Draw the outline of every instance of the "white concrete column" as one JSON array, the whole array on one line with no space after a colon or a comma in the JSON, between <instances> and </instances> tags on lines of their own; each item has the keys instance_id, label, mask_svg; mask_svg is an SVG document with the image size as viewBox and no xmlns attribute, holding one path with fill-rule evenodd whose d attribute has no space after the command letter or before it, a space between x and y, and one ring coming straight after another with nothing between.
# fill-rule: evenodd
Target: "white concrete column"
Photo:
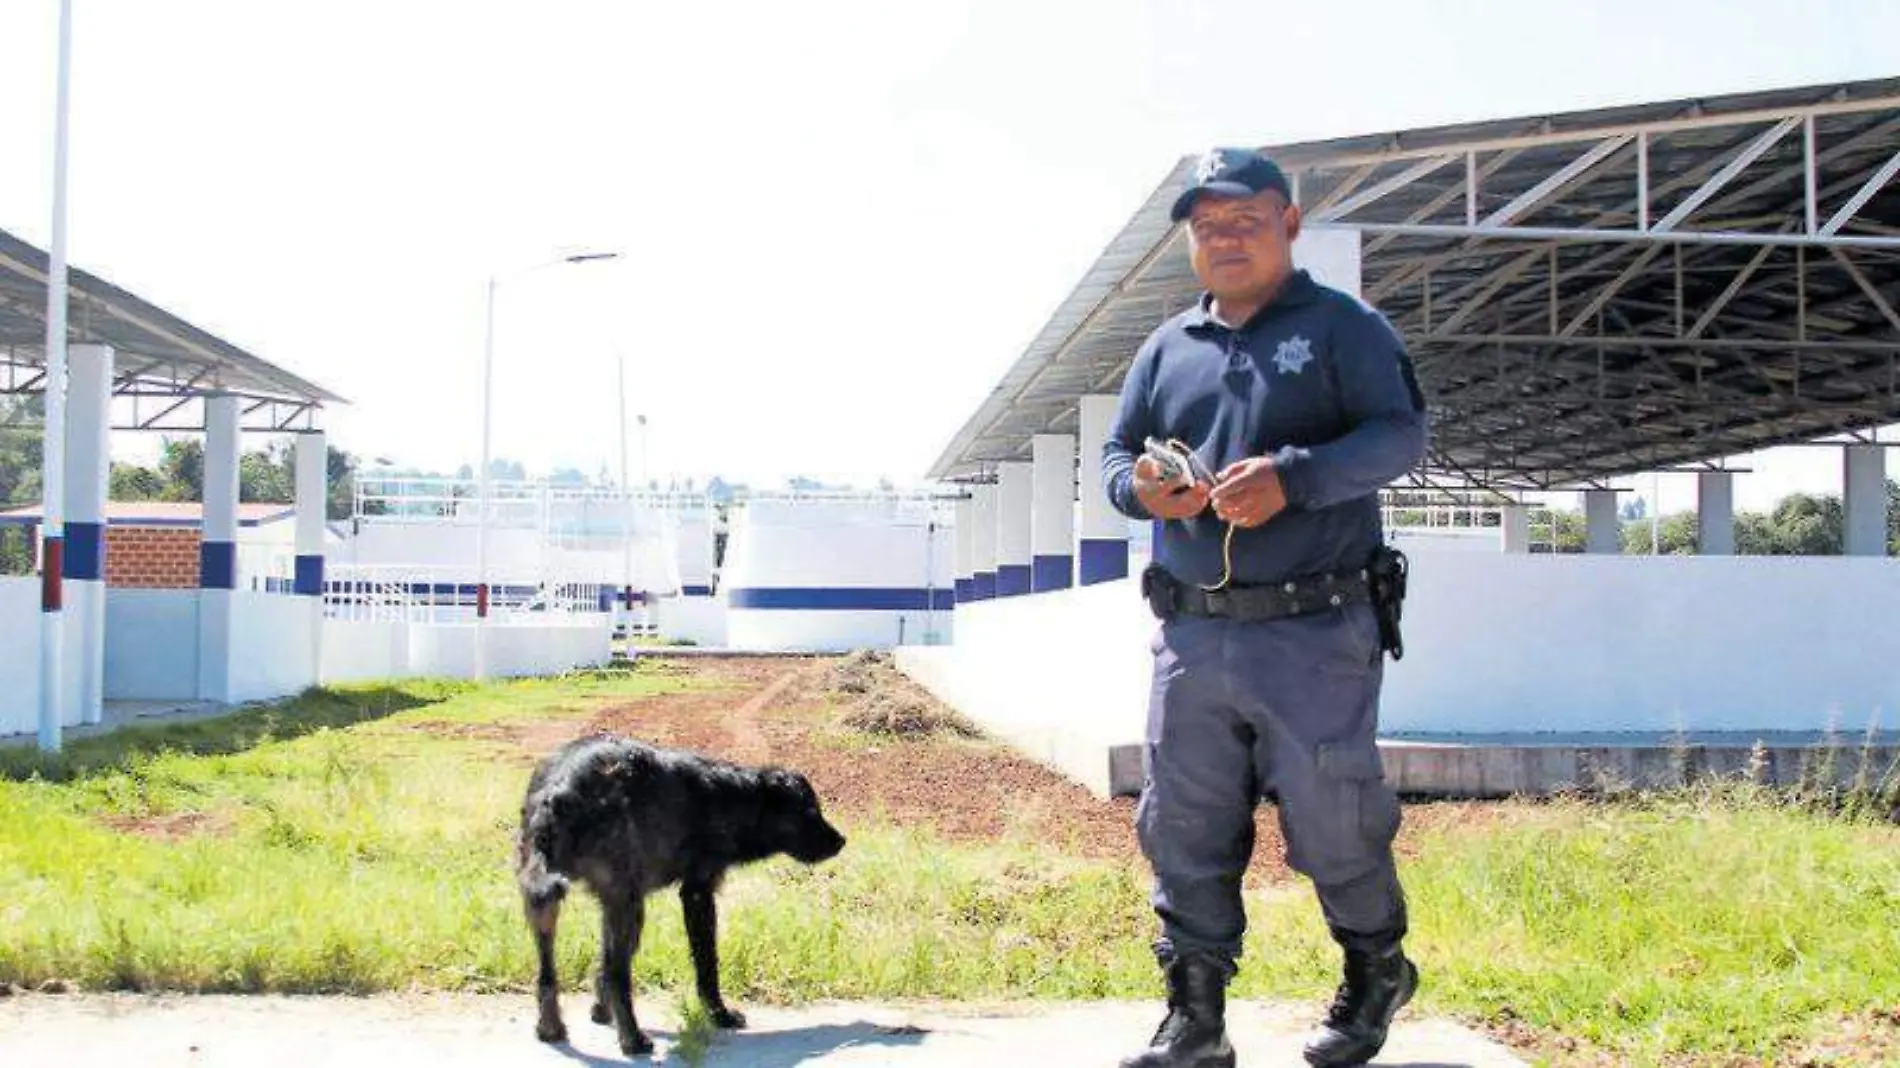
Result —
<instances>
[{"instance_id":1,"label":"white concrete column","mask_svg":"<svg viewBox=\"0 0 1900 1068\"><path fill-rule=\"evenodd\" d=\"M1032 591L1032 535L1033 467L1031 463L1009 462L999 465L997 491L997 564L996 597L1018 596Z\"/></svg>"},{"instance_id":2,"label":"white concrete column","mask_svg":"<svg viewBox=\"0 0 1900 1068\"><path fill-rule=\"evenodd\" d=\"M1621 553L1621 522L1618 512L1618 495L1612 490L1587 490L1583 492L1586 524L1586 552L1590 554L1616 555Z\"/></svg>"},{"instance_id":3,"label":"white concrete column","mask_svg":"<svg viewBox=\"0 0 1900 1068\"><path fill-rule=\"evenodd\" d=\"M233 396L219 395L205 399L206 425L200 594L199 699L228 703L232 698L231 677L239 476L239 399Z\"/></svg>"},{"instance_id":4,"label":"white concrete column","mask_svg":"<svg viewBox=\"0 0 1900 1068\"><path fill-rule=\"evenodd\" d=\"M1530 550L1530 522L1529 507L1521 503L1508 503L1501 507L1501 546L1504 553L1511 554L1528 554Z\"/></svg>"},{"instance_id":5,"label":"white concrete column","mask_svg":"<svg viewBox=\"0 0 1900 1068\"><path fill-rule=\"evenodd\" d=\"M1733 555L1735 551L1733 504L1733 473L1724 471L1707 471L1698 473L1698 552L1703 555Z\"/></svg>"},{"instance_id":6,"label":"white concrete column","mask_svg":"<svg viewBox=\"0 0 1900 1068\"><path fill-rule=\"evenodd\" d=\"M996 596L997 559L997 487L993 484L985 483L972 486L971 564L972 568L972 600L981 601L992 599Z\"/></svg>"},{"instance_id":7,"label":"white concrete column","mask_svg":"<svg viewBox=\"0 0 1900 1068\"><path fill-rule=\"evenodd\" d=\"M955 563L955 589L957 602L961 604L973 600L973 586L972 545L974 520L974 502L965 489L965 495L955 502L955 534L954 541Z\"/></svg>"},{"instance_id":8,"label":"white concrete column","mask_svg":"<svg viewBox=\"0 0 1900 1068\"><path fill-rule=\"evenodd\" d=\"M1886 556L1887 550L1888 500L1886 486L1886 461L1884 447L1877 445L1849 445L1844 450L1844 554L1851 556Z\"/></svg>"},{"instance_id":9,"label":"white concrete column","mask_svg":"<svg viewBox=\"0 0 1900 1068\"><path fill-rule=\"evenodd\" d=\"M1074 436L1060 434L1041 434L1032 438L1033 491L1032 510L1032 590L1039 592L1068 588L1074 585L1075 508L1076 498L1076 444Z\"/></svg>"},{"instance_id":10,"label":"white concrete column","mask_svg":"<svg viewBox=\"0 0 1900 1068\"><path fill-rule=\"evenodd\" d=\"M1116 395L1088 395L1080 397L1078 452L1078 487L1081 505L1080 534L1077 556L1077 584L1088 585L1124 578L1129 574L1129 528L1127 519L1114 509L1103 486L1102 452L1109 435L1120 402Z\"/></svg>"},{"instance_id":11,"label":"white concrete column","mask_svg":"<svg viewBox=\"0 0 1900 1068\"><path fill-rule=\"evenodd\" d=\"M309 678L313 685L321 682L323 622L324 541L328 488L328 452L326 435L318 430L297 435L295 457L295 566L292 590L294 595L306 601L310 632L310 659Z\"/></svg>"},{"instance_id":12,"label":"white concrete column","mask_svg":"<svg viewBox=\"0 0 1900 1068\"><path fill-rule=\"evenodd\" d=\"M1307 271L1315 281L1358 298L1362 296L1362 248L1360 231L1354 227L1306 226L1291 249L1295 266Z\"/></svg>"},{"instance_id":13,"label":"white concrete column","mask_svg":"<svg viewBox=\"0 0 1900 1068\"><path fill-rule=\"evenodd\" d=\"M87 344L69 346L68 402L64 466L66 517L63 569L67 638L64 644L66 700L64 714L82 724L97 724L103 719L107 506L109 480L111 395L115 353L110 346Z\"/></svg>"}]
</instances>

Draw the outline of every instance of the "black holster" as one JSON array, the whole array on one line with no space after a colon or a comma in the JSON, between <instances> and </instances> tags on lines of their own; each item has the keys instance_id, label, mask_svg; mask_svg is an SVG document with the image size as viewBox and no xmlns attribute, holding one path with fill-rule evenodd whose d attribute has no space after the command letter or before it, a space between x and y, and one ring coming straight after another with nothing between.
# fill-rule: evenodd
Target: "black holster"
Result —
<instances>
[{"instance_id":1,"label":"black holster","mask_svg":"<svg viewBox=\"0 0 1900 1068\"><path fill-rule=\"evenodd\" d=\"M1400 624L1408 577L1408 561L1403 553L1383 543L1374 552L1367 565L1367 576L1383 649L1391 654L1395 661L1403 658L1403 645Z\"/></svg>"},{"instance_id":2,"label":"black holster","mask_svg":"<svg viewBox=\"0 0 1900 1068\"><path fill-rule=\"evenodd\" d=\"M1151 562L1144 569L1140 577L1140 590L1156 618L1164 622L1173 618L1178 613L1175 598L1175 579L1158 563Z\"/></svg>"}]
</instances>

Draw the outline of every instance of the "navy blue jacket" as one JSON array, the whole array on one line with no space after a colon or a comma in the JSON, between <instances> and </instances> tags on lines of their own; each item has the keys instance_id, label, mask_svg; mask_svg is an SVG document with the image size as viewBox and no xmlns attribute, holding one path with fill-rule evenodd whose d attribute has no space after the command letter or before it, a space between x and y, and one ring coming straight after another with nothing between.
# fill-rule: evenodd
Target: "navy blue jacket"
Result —
<instances>
[{"instance_id":1,"label":"navy blue jacket","mask_svg":"<svg viewBox=\"0 0 1900 1068\"><path fill-rule=\"evenodd\" d=\"M1318 284L1304 271L1295 271L1275 299L1236 331L1223 325L1210 314L1210 298L1163 324L1141 346L1123 382L1118 413L1103 452L1104 489L1117 510L1134 519L1152 519L1133 491L1133 468L1147 436L1183 441L1215 472L1245 457L1273 456L1287 496L1288 508L1263 526L1235 531L1232 550L1235 584L1265 583L1362 567L1382 537L1376 491L1418 465L1425 453L1428 433L1423 399L1402 340L1381 314L1347 294ZM1210 507L1195 518L1157 523L1155 557L1176 579L1212 585L1223 575L1222 540L1227 528Z\"/></svg>"}]
</instances>

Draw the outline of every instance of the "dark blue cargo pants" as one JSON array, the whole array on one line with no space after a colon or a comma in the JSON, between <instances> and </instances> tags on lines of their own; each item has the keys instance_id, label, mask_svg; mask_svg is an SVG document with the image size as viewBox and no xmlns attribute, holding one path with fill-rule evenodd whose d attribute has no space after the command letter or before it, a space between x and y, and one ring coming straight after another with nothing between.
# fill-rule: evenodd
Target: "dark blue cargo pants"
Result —
<instances>
[{"instance_id":1,"label":"dark blue cargo pants","mask_svg":"<svg viewBox=\"0 0 1900 1068\"><path fill-rule=\"evenodd\" d=\"M1156 877L1152 902L1164 925L1158 952L1212 951L1232 962L1239 957L1245 924L1240 884L1253 849L1255 805L1269 792L1277 798L1289 865L1312 880L1333 937L1346 948L1375 950L1405 935L1406 911L1391 848L1401 820L1396 795L1384 780L1375 741L1383 664L1374 609L1359 602L1313 614L1250 622L1180 615L1162 624L1153 640L1154 670L1146 744L1144 790L1136 812L1140 843Z\"/></svg>"}]
</instances>

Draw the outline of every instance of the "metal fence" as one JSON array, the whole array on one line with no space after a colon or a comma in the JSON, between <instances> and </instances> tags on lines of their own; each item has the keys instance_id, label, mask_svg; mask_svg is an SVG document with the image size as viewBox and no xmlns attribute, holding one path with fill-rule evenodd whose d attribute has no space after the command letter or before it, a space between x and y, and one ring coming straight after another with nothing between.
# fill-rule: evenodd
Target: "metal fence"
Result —
<instances>
[{"instance_id":1,"label":"metal fence","mask_svg":"<svg viewBox=\"0 0 1900 1068\"><path fill-rule=\"evenodd\" d=\"M324 585L323 601L327 617L351 621L424 623L467 621L475 617L478 601L478 584L466 580L466 569L424 565L342 565L333 568ZM530 584L496 584L490 592L490 616L494 619L526 618L541 615L613 615L622 588L605 582L559 581Z\"/></svg>"}]
</instances>

